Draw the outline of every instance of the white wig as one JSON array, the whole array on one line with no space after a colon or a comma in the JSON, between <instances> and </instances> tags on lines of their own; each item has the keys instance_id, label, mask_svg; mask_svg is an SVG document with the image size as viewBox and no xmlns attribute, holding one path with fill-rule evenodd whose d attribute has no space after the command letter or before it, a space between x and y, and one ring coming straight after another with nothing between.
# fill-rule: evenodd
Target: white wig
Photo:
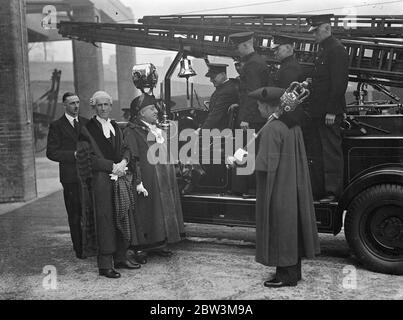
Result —
<instances>
[{"instance_id":1,"label":"white wig","mask_svg":"<svg viewBox=\"0 0 403 320\"><path fill-rule=\"evenodd\" d=\"M112 98L107 92L103 91L98 91L93 94L93 95L90 99L90 104L92 107L96 106L97 102L97 99L101 98L105 98L109 100L111 106L113 101Z\"/></svg>"}]
</instances>

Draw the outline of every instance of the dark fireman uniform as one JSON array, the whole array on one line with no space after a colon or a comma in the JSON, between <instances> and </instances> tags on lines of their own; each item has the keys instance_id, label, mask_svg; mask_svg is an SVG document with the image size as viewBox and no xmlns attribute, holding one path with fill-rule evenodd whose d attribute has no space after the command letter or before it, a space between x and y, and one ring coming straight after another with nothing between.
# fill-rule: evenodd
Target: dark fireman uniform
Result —
<instances>
[{"instance_id":1,"label":"dark fireman uniform","mask_svg":"<svg viewBox=\"0 0 403 320\"><path fill-rule=\"evenodd\" d=\"M281 65L279 69L274 76L273 81L275 87L287 88L292 82L296 81L300 82L304 80L303 77L303 71L301 66L293 56L289 56L281 61Z\"/></svg>"},{"instance_id":2,"label":"dark fireman uniform","mask_svg":"<svg viewBox=\"0 0 403 320\"><path fill-rule=\"evenodd\" d=\"M210 99L209 109L209 113L205 121L202 126L202 129L216 129L222 130L228 127L229 120L228 115L228 107L239 102L239 90L237 81L234 79L229 79L218 86L212 95Z\"/></svg>"},{"instance_id":3,"label":"dark fireman uniform","mask_svg":"<svg viewBox=\"0 0 403 320\"><path fill-rule=\"evenodd\" d=\"M248 97L248 93L267 85L268 81L269 70L265 61L260 55L254 52L246 56L242 57L242 61L244 64L240 72L240 107L238 117L238 124L243 121L249 123L249 128L259 130L266 121L259 113L256 100Z\"/></svg>"},{"instance_id":4,"label":"dark fireman uniform","mask_svg":"<svg viewBox=\"0 0 403 320\"><path fill-rule=\"evenodd\" d=\"M321 42L319 51L316 58L312 79L310 102L308 109L312 122L307 131L307 153L315 169L312 173L314 192L318 196L323 196L319 194L323 190L325 195L339 196L340 194L343 182L343 165L342 142L340 127L346 104L345 99L345 93L348 83L348 55L344 47L339 40L331 36ZM325 118L326 114L333 114L337 116L334 124L329 126L325 124Z\"/></svg>"}]
</instances>

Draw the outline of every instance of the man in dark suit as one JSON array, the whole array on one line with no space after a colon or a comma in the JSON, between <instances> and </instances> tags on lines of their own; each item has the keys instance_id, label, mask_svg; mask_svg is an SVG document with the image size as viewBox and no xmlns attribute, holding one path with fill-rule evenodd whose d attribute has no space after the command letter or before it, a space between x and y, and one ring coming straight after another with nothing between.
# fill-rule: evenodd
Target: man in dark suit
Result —
<instances>
[{"instance_id":1,"label":"man in dark suit","mask_svg":"<svg viewBox=\"0 0 403 320\"><path fill-rule=\"evenodd\" d=\"M247 95L251 92L267 85L269 76L269 69L265 61L254 49L254 43L253 32L243 32L229 35L229 40L236 50L241 59L242 67L240 70L240 99L237 123L241 129L245 130L250 129L254 129L256 133L263 125L267 121L261 115L258 110L256 101ZM255 174L249 175L233 175L232 192L235 194L243 194L244 197L251 197L255 196L255 192L256 185Z\"/></svg>"},{"instance_id":2,"label":"man in dark suit","mask_svg":"<svg viewBox=\"0 0 403 320\"><path fill-rule=\"evenodd\" d=\"M345 95L348 83L348 54L346 50L339 40L332 36L331 30L330 19L333 15L319 15L306 18L310 27L309 31L312 32L315 38L315 42L319 43L319 50L315 61L308 112L312 119L312 123L308 139L310 145L319 147L312 149L313 154L309 156L313 158L316 173L321 173L321 176L313 178L313 184L322 184L322 189L321 202L330 202L335 201L341 192L343 184L343 164L342 141L340 126L346 106Z\"/></svg>"},{"instance_id":3,"label":"man in dark suit","mask_svg":"<svg viewBox=\"0 0 403 320\"><path fill-rule=\"evenodd\" d=\"M78 178L76 164L76 146L80 130L89 120L79 116L79 105L80 101L78 96L74 93L70 92L66 92L63 96L62 100L66 112L57 120L50 124L47 142L47 150L46 154L49 159L54 161L59 162L59 171L60 181L63 186L63 191L65 204L68 216L69 227L75 253L78 258L84 258L82 252L81 226L80 222L81 212L81 206L79 192Z\"/></svg>"},{"instance_id":4,"label":"man in dark suit","mask_svg":"<svg viewBox=\"0 0 403 320\"><path fill-rule=\"evenodd\" d=\"M239 93L237 83L235 79L228 79L226 72L227 64L211 63L207 65L209 69L205 76L210 78L210 80L216 89L210 98L209 113L201 128L202 129L217 129L222 130L228 127L229 120L228 117L228 108L233 104L239 103Z\"/></svg>"}]
</instances>

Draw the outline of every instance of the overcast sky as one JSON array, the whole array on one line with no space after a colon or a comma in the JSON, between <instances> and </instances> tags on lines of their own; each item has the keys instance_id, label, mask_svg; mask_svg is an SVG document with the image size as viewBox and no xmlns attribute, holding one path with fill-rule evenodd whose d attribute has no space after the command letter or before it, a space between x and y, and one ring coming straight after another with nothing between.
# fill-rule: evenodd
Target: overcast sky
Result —
<instances>
[{"instance_id":1,"label":"overcast sky","mask_svg":"<svg viewBox=\"0 0 403 320\"><path fill-rule=\"evenodd\" d=\"M395 15L403 13L403 1L381 0L279 0L269 0L265 1L251 0L247 2L244 0L192 0L154 0L150 1L128 0L121 0L121 2L130 7L137 18L146 15L187 14L208 14L227 13L250 14L270 14L274 13L287 14L299 13L310 14L330 13L341 14L352 14L356 13L361 15L366 14L393 14Z\"/></svg>"}]
</instances>

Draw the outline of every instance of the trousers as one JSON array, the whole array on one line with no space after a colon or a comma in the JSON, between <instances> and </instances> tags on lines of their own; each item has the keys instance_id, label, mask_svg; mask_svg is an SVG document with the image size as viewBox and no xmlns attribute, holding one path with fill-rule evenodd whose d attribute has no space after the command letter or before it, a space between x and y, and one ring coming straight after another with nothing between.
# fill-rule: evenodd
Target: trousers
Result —
<instances>
[{"instance_id":1,"label":"trousers","mask_svg":"<svg viewBox=\"0 0 403 320\"><path fill-rule=\"evenodd\" d=\"M69 228L74 250L77 256L80 257L82 256L82 243L81 220L81 203L80 198L79 187L78 183L62 183L63 187L63 192L65 205L68 217Z\"/></svg>"},{"instance_id":2,"label":"trousers","mask_svg":"<svg viewBox=\"0 0 403 320\"><path fill-rule=\"evenodd\" d=\"M343 173L344 167L343 162L342 139L340 125L343 116L337 115L334 125L326 126L324 118L312 118L310 122L303 128L306 148L311 177L313 193L315 198L332 195L336 197L340 196L343 185Z\"/></svg>"}]
</instances>

